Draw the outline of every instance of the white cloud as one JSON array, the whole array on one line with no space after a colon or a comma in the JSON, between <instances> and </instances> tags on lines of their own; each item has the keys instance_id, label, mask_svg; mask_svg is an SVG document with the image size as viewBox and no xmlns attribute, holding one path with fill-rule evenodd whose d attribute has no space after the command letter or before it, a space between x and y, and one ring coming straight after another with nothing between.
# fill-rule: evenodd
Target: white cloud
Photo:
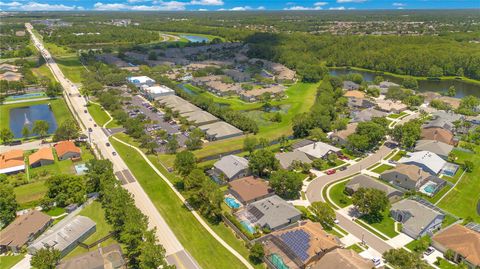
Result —
<instances>
[{"instance_id":1,"label":"white cloud","mask_svg":"<svg viewBox=\"0 0 480 269\"><path fill-rule=\"evenodd\" d=\"M81 9L80 7L73 5L75 6L69 6L61 4L46 4L34 2L30 2L26 3L19 6L15 4L14 5L16 6L10 6L10 10L11 9L26 11L69 11ZM6 3L9 4L13 4L11 3Z\"/></svg>"},{"instance_id":2,"label":"white cloud","mask_svg":"<svg viewBox=\"0 0 480 269\"><path fill-rule=\"evenodd\" d=\"M130 6L123 4L119 3L115 3L105 4L100 2L96 2L93 6L95 10L125 10L130 8Z\"/></svg>"},{"instance_id":3,"label":"white cloud","mask_svg":"<svg viewBox=\"0 0 480 269\"><path fill-rule=\"evenodd\" d=\"M345 7L341 6L339 7L332 7L328 9L330 10L345 10Z\"/></svg>"},{"instance_id":4,"label":"white cloud","mask_svg":"<svg viewBox=\"0 0 480 269\"><path fill-rule=\"evenodd\" d=\"M197 10L199 11L208 11L208 9L201 8L199 9Z\"/></svg>"},{"instance_id":5,"label":"white cloud","mask_svg":"<svg viewBox=\"0 0 480 269\"><path fill-rule=\"evenodd\" d=\"M405 3L395 2L391 5L398 7L403 7L407 5Z\"/></svg>"},{"instance_id":6,"label":"white cloud","mask_svg":"<svg viewBox=\"0 0 480 269\"><path fill-rule=\"evenodd\" d=\"M175 1L170 1L168 2L162 2L159 8L159 10L176 11L181 10L185 10L185 7L187 3L183 2Z\"/></svg>"},{"instance_id":7,"label":"white cloud","mask_svg":"<svg viewBox=\"0 0 480 269\"><path fill-rule=\"evenodd\" d=\"M127 0L127 2L132 3L149 2L151 0Z\"/></svg>"},{"instance_id":8,"label":"white cloud","mask_svg":"<svg viewBox=\"0 0 480 269\"><path fill-rule=\"evenodd\" d=\"M367 1L368 0L338 0L335 2L340 3L363 3Z\"/></svg>"},{"instance_id":9,"label":"white cloud","mask_svg":"<svg viewBox=\"0 0 480 269\"><path fill-rule=\"evenodd\" d=\"M238 7L234 7L229 10L234 11L244 11L252 9L250 6L246 6L240 7L240 6Z\"/></svg>"},{"instance_id":10,"label":"white cloud","mask_svg":"<svg viewBox=\"0 0 480 269\"><path fill-rule=\"evenodd\" d=\"M291 6L293 7L285 8L283 9L286 10L320 10L323 8L320 6L311 7L297 6Z\"/></svg>"},{"instance_id":11,"label":"white cloud","mask_svg":"<svg viewBox=\"0 0 480 269\"><path fill-rule=\"evenodd\" d=\"M328 4L328 2L318 2L314 3L314 6L318 7L319 6L324 6Z\"/></svg>"},{"instance_id":12,"label":"white cloud","mask_svg":"<svg viewBox=\"0 0 480 269\"><path fill-rule=\"evenodd\" d=\"M214 6L217 6L224 5L224 4L223 0L192 0L190 3L190 4L195 5Z\"/></svg>"},{"instance_id":13,"label":"white cloud","mask_svg":"<svg viewBox=\"0 0 480 269\"><path fill-rule=\"evenodd\" d=\"M0 6L15 7L21 6L22 5L21 3L14 1L16 2L0 2Z\"/></svg>"},{"instance_id":14,"label":"white cloud","mask_svg":"<svg viewBox=\"0 0 480 269\"><path fill-rule=\"evenodd\" d=\"M264 10L267 9L263 6L260 6L256 9L259 10Z\"/></svg>"},{"instance_id":15,"label":"white cloud","mask_svg":"<svg viewBox=\"0 0 480 269\"><path fill-rule=\"evenodd\" d=\"M172 1L165 2L163 1L154 1L153 4L155 5L129 5L121 3L104 3L98 2L94 4L94 10L112 10L116 11L121 10L146 11L157 11L161 10L170 11L174 11L185 10L186 2Z\"/></svg>"}]
</instances>

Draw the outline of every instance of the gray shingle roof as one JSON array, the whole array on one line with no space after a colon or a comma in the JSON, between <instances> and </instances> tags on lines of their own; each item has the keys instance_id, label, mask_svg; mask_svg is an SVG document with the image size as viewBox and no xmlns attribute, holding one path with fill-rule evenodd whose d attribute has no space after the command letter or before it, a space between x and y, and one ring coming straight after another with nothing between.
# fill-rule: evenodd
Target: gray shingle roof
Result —
<instances>
[{"instance_id":1,"label":"gray shingle roof","mask_svg":"<svg viewBox=\"0 0 480 269\"><path fill-rule=\"evenodd\" d=\"M223 173L229 178L231 178L243 170L248 169L248 162L245 158L234 155L228 155L223 157L218 161L214 164L214 167L219 170Z\"/></svg>"},{"instance_id":2,"label":"gray shingle roof","mask_svg":"<svg viewBox=\"0 0 480 269\"><path fill-rule=\"evenodd\" d=\"M298 151L292 151L294 152L289 152L279 153L275 154L275 158L279 161L282 168L287 169L291 166L294 161L299 161L303 163L312 163L312 162L304 152Z\"/></svg>"},{"instance_id":3,"label":"gray shingle roof","mask_svg":"<svg viewBox=\"0 0 480 269\"><path fill-rule=\"evenodd\" d=\"M382 191L386 193L387 197L396 196L394 195L400 196L404 193L403 192L390 186L385 184L366 175L357 175L348 182L346 186L354 191L356 191L360 188L369 188L376 189Z\"/></svg>"},{"instance_id":4,"label":"gray shingle roof","mask_svg":"<svg viewBox=\"0 0 480 269\"><path fill-rule=\"evenodd\" d=\"M273 229L288 223L290 219L300 216L301 212L281 198L276 195L251 203L247 208L248 212L256 219L255 223L263 227L267 225Z\"/></svg>"},{"instance_id":5,"label":"gray shingle roof","mask_svg":"<svg viewBox=\"0 0 480 269\"><path fill-rule=\"evenodd\" d=\"M454 146L439 141L433 140L419 140L416 145L415 150L416 151L427 151L432 152L442 157L448 157L449 153L453 150Z\"/></svg>"},{"instance_id":6,"label":"gray shingle roof","mask_svg":"<svg viewBox=\"0 0 480 269\"><path fill-rule=\"evenodd\" d=\"M408 199L397 202L392 205L392 211L396 211L407 212L410 214L410 217L403 221L403 228L408 230L416 234L420 234L436 217L440 216L444 216L443 214L425 206L415 201Z\"/></svg>"}]
</instances>

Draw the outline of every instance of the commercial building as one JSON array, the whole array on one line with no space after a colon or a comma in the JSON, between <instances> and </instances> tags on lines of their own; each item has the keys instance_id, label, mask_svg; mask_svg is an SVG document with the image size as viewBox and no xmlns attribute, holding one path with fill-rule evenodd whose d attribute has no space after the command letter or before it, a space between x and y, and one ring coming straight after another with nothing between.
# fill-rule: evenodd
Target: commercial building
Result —
<instances>
[{"instance_id":1,"label":"commercial building","mask_svg":"<svg viewBox=\"0 0 480 269\"><path fill-rule=\"evenodd\" d=\"M152 86L142 86L141 89L143 93L147 99L152 100L156 99L162 96L174 95L175 94L174 90L173 90L166 86L162 85L156 85Z\"/></svg>"},{"instance_id":2,"label":"commercial building","mask_svg":"<svg viewBox=\"0 0 480 269\"><path fill-rule=\"evenodd\" d=\"M199 126L212 123L219 121L219 119L213 115L207 112L202 110L203 111L196 111L184 113L183 112L182 117L186 117L187 121L195 125L195 126Z\"/></svg>"},{"instance_id":3,"label":"commercial building","mask_svg":"<svg viewBox=\"0 0 480 269\"><path fill-rule=\"evenodd\" d=\"M220 140L239 136L243 135L243 131L225 122L221 121L219 122L215 122L213 123L200 126L199 128L206 133L206 138L211 141L216 140Z\"/></svg>"},{"instance_id":4,"label":"commercial building","mask_svg":"<svg viewBox=\"0 0 480 269\"><path fill-rule=\"evenodd\" d=\"M415 239L419 238L425 235L432 235L436 230L440 229L445 215L431 207L413 200L407 199L393 204L390 213L395 220L402 223L402 232Z\"/></svg>"},{"instance_id":5,"label":"commercial building","mask_svg":"<svg viewBox=\"0 0 480 269\"><path fill-rule=\"evenodd\" d=\"M249 176L231 181L228 183L229 187L229 192L239 201L244 204L248 204L265 198L273 195L274 191L269 187L269 182L259 178L254 178L253 176Z\"/></svg>"},{"instance_id":6,"label":"commercial building","mask_svg":"<svg viewBox=\"0 0 480 269\"><path fill-rule=\"evenodd\" d=\"M140 87L144 85L148 86L152 86L155 84L155 80L154 80L147 76L133 76L127 78L127 81L135 85L135 86L140 88Z\"/></svg>"},{"instance_id":7,"label":"commercial building","mask_svg":"<svg viewBox=\"0 0 480 269\"><path fill-rule=\"evenodd\" d=\"M41 212L33 210L25 214L19 216L4 229L0 233L0 253L7 252L5 251L19 252L23 246L31 242L39 235L50 225L52 221L51 217Z\"/></svg>"},{"instance_id":8,"label":"commercial building","mask_svg":"<svg viewBox=\"0 0 480 269\"><path fill-rule=\"evenodd\" d=\"M28 248L28 252L33 255L39 250L43 248L50 247L60 251L62 257L66 255L78 245L78 243L83 241L96 231L96 224L90 218L83 216L76 216L71 219L65 219L47 231L33 242Z\"/></svg>"}]
</instances>

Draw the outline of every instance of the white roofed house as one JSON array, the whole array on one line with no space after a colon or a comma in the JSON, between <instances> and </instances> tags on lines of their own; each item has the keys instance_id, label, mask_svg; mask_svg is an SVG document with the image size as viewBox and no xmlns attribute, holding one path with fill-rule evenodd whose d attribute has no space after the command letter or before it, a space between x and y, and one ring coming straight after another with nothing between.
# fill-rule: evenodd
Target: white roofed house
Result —
<instances>
[{"instance_id":1,"label":"white roofed house","mask_svg":"<svg viewBox=\"0 0 480 269\"><path fill-rule=\"evenodd\" d=\"M310 159L315 159L328 157L327 156L332 153L339 154L341 151L341 149L322 142L314 142L314 143L295 149L298 151L304 152Z\"/></svg>"},{"instance_id":2,"label":"white roofed house","mask_svg":"<svg viewBox=\"0 0 480 269\"><path fill-rule=\"evenodd\" d=\"M250 175L248 161L247 159L234 155L228 155L223 157L218 161L214 165L212 169L212 175L218 179L224 179L230 181L236 179L245 177Z\"/></svg>"},{"instance_id":3,"label":"white roofed house","mask_svg":"<svg viewBox=\"0 0 480 269\"><path fill-rule=\"evenodd\" d=\"M154 80L147 76L133 76L127 78L127 81L133 84L137 87L141 87L143 85L152 86L155 84L155 80Z\"/></svg>"},{"instance_id":4,"label":"white roofed house","mask_svg":"<svg viewBox=\"0 0 480 269\"><path fill-rule=\"evenodd\" d=\"M399 163L415 165L419 167L424 171L428 172L432 175L438 175L442 169L447 163L447 162L436 154L428 151L419 151L412 153L407 153L407 157L402 157L399 161Z\"/></svg>"}]
</instances>

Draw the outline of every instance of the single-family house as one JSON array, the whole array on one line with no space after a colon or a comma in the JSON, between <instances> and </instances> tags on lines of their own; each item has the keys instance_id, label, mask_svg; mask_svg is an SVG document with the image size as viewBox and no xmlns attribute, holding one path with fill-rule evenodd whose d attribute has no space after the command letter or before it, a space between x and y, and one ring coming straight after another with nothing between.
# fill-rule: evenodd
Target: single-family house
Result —
<instances>
[{"instance_id":1,"label":"single-family house","mask_svg":"<svg viewBox=\"0 0 480 269\"><path fill-rule=\"evenodd\" d=\"M18 67L14 65L3 63L4 64L0 64L0 71L5 71L16 72L18 71Z\"/></svg>"},{"instance_id":2,"label":"single-family house","mask_svg":"<svg viewBox=\"0 0 480 269\"><path fill-rule=\"evenodd\" d=\"M424 125L424 128L442 128L446 129L450 131L454 131L455 127L454 122L463 119L463 115L457 114L453 112L437 111L438 112L434 112L432 116L432 120L431 120Z\"/></svg>"},{"instance_id":3,"label":"single-family house","mask_svg":"<svg viewBox=\"0 0 480 269\"><path fill-rule=\"evenodd\" d=\"M295 162L306 163L312 163L312 160L308 157L306 153L305 153L301 151L295 150L291 152L287 152L277 153L275 154L275 158L279 161L280 165L283 169L290 169Z\"/></svg>"},{"instance_id":4,"label":"single-family house","mask_svg":"<svg viewBox=\"0 0 480 269\"><path fill-rule=\"evenodd\" d=\"M13 81L20 81L23 77L22 73L21 75L20 73L7 71L7 72L0 74L0 80Z\"/></svg>"},{"instance_id":5,"label":"single-family house","mask_svg":"<svg viewBox=\"0 0 480 269\"><path fill-rule=\"evenodd\" d=\"M451 145L456 146L458 143L458 139L455 138L453 133L450 130L438 127L433 127L431 128L423 128L421 131L421 138L425 140L433 140L445 143Z\"/></svg>"},{"instance_id":6,"label":"single-family house","mask_svg":"<svg viewBox=\"0 0 480 269\"><path fill-rule=\"evenodd\" d=\"M28 156L29 160L29 164L32 168L53 164L54 162L54 158L51 147L44 147L35 152Z\"/></svg>"},{"instance_id":7,"label":"single-family house","mask_svg":"<svg viewBox=\"0 0 480 269\"><path fill-rule=\"evenodd\" d=\"M115 244L104 247L100 247L92 251L78 255L69 259L61 261L59 265L58 263L57 269L126 269L127 265L122 252L120 245Z\"/></svg>"},{"instance_id":8,"label":"single-family house","mask_svg":"<svg viewBox=\"0 0 480 269\"><path fill-rule=\"evenodd\" d=\"M394 101L387 99L378 99L376 102L377 106L379 110L391 113L399 113L404 111L407 109L407 105L406 105L399 101Z\"/></svg>"},{"instance_id":9,"label":"single-family house","mask_svg":"<svg viewBox=\"0 0 480 269\"><path fill-rule=\"evenodd\" d=\"M302 213L292 205L288 203L277 195L273 195L254 202L247 205L244 210L237 213L237 214L245 216L253 225L257 225L262 228L266 228L272 230L272 231L281 229L300 220Z\"/></svg>"},{"instance_id":10,"label":"single-family house","mask_svg":"<svg viewBox=\"0 0 480 269\"><path fill-rule=\"evenodd\" d=\"M356 122L347 124L346 129L342 130L338 130L333 132L330 136L330 138L335 144L340 145L345 145L347 142L347 137L355 132L358 125Z\"/></svg>"},{"instance_id":11,"label":"single-family house","mask_svg":"<svg viewBox=\"0 0 480 269\"><path fill-rule=\"evenodd\" d=\"M291 227L274 232L260 239L264 248L266 258L278 268L288 268L292 269L309 268L313 264L324 258L328 253L332 252L341 247L341 241L335 236L325 232L320 224L306 220L299 223Z\"/></svg>"},{"instance_id":12,"label":"single-family house","mask_svg":"<svg viewBox=\"0 0 480 269\"><path fill-rule=\"evenodd\" d=\"M285 87L281 85L274 85L269 87L263 88L259 88L246 91L241 91L239 94L240 98L248 102L254 102L260 100L260 99L263 95L267 94L271 97L269 98L274 98L279 97L283 95L285 90Z\"/></svg>"},{"instance_id":13,"label":"single-family house","mask_svg":"<svg viewBox=\"0 0 480 269\"><path fill-rule=\"evenodd\" d=\"M358 189L363 188L376 189L384 192L389 200L393 201L398 200L403 196L403 192L397 189L383 183L375 179L374 179L367 175L358 175L349 180L346 185L345 190L349 195L353 195Z\"/></svg>"},{"instance_id":14,"label":"single-family house","mask_svg":"<svg viewBox=\"0 0 480 269\"><path fill-rule=\"evenodd\" d=\"M20 172L25 170L24 154L23 150L11 150L0 154L0 174L12 174Z\"/></svg>"},{"instance_id":15,"label":"single-family house","mask_svg":"<svg viewBox=\"0 0 480 269\"><path fill-rule=\"evenodd\" d=\"M350 98L354 98L361 99L365 98L365 93L363 91L355 90L349 90L351 91L346 91L344 94L345 97Z\"/></svg>"},{"instance_id":16,"label":"single-family house","mask_svg":"<svg viewBox=\"0 0 480 269\"><path fill-rule=\"evenodd\" d=\"M233 69L226 69L228 70L224 70L224 74L230 77L236 82L245 82L251 80L251 75L247 72L243 72L239 70Z\"/></svg>"},{"instance_id":17,"label":"single-family house","mask_svg":"<svg viewBox=\"0 0 480 269\"><path fill-rule=\"evenodd\" d=\"M133 76L127 78L127 81L133 84L137 87L139 88L143 85L152 86L155 84L155 80L154 80L147 76Z\"/></svg>"},{"instance_id":18,"label":"single-family house","mask_svg":"<svg viewBox=\"0 0 480 269\"><path fill-rule=\"evenodd\" d=\"M0 253L7 252L5 251L19 252L23 246L31 242L39 235L50 225L52 221L51 217L39 211L33 210L19 216L11 223L7 227L0 231Z\"/></svg>"},{"instance_id":19,"label":"single-family house","mask_svg":"<svg viewBox=\"0 0 480 269\"><path fill-rule=\"evenodd\" d=\"M330 154L334 153L335 154L339 154L341 151L341 149L322 142L315 142L313 143L300 148L296 149L296 151L300 151L304 153L311 159L325 158L326 157Z\"/></svg>"},{"instance_id":20,"label":"single-family house","mask_svg":"<svg viewBox=\"0 0 480 269\"><path fill-rule=\"evenodd\" d=\"M349 97L348 100L347 106L351 109L359 109L370 108L375 106L375 103L365 98L361 98Z\"/></svg>"},{"instance_id":21,"label":"single-family house","mask_svg":"<svg viewBox=\"0 0 480 269\"><path fill-rule=\"evenodd\" d=\"M78 243L83 241L96 231L96 223L87 217L78 215L73 218L64 220L59 223L48 230L35 240L28 248L28 253L33 255L39 250L48 246L60 251L62 257L66 255L78 245Z\"/></svg>"},{"instance_id":22,"label":"single-family house","mask_svg":"<svg viewBox=\"0 0 480 269\"><path fill-rule=\"evenodd\" d=\"M411 164L415 165L419 167L423 170L433 175L438 175L447 162L440 157L436 154L429 151L418 151L411 153L407 153L407 156L401 158L398 162L405 164Z\"/></svg>"},{"instance_id":23,"label":"single-family house","mask_svg":"<svg viewBox=\"0 0 480 269\"><path fill-rule=\"evenodd\" d=\"M242 157L234 155L228 155L223 157L213 165L213 175L220 179L224 179L230 181L236 179L245 177L250 175L248 164L248 160Z\"/></svg>"},{"instance_id":24,"label":"single-family house","mask_svg":"<svg viewBox=\"0 0 480 269\"><path fill-rule=\"evenodd\" d=\"M390 213L395 220L402 223L402 232L415 239L419 238L425 235L432 235L434 231L440 229L444 218L446 215L432 208L435 207L425 205L413 200L405 199L393 204Z\"/></svg>"},{"instance_id":25,"label":"single-family house","mask_svg":"<svg viewBox=\"0 0 480 269\"><path fill-rule=\"evenodd\" d=\"M383 111L378 110L374 108L369 108L359 111L354 111L352 114L352 122L361 122L370 121L373 119L371 118L379 117L383 117L387 116L387 113Z\"/></svg>"},{"instance_id":26,"label":"single-family house","mask_svg":"<svg viewBox=\"0 0 480 269\"><path fill-rule=\"evenodd\" d=\"M241 136L243 135L243 131L233 126L232 125L222 121L218 121L220 122L216 122L200 126L199 128L203 131L205 132L206 136L207 139L211 141L216 140L220 140L234 137Z\"/></svg>"},{"instance_id":27,"label":"single-family house","mask_svg":"<svg viewBox=\"0 0 480 269\"><path fill-rule=\"evenodd\" d=\"M229 192L239 201L244 204L248 204L265 198L274 195L274 191L269 187L269 182L260 178L256 178L252 176L237 179L229 182Z\"/></svg>"},{"instance_id":28,"label":"single-family house","mask_svg":"<svg viewBox=\"0 0 480 269\"><path fill-rule=\"evenodd\" d=\"M389 88L392 87L399 87L399 85L395 83L388 81L383 81L378 84L380 85L369 85L368 88L374 88L379 89L380 93L381 94L385 94L387 93Z\"/></svg>"},{"instance_id":29,"label":"single-family house","mask_svg":"<svg viewBox=\"0 0 480 269\"><path fill-rule=\"evenodd\" d=\"M343 84L343 89L348 91L357 90L360 88L360 85L354 82L350 81L344 81Z\"/></svg>"},{"instance_id":30,"label":"single-family house","mask_svg":"<svg viewBox=\"0 0 480 269\"><path fill-rule=\"evenodd\" d=\"M395 168L385 171L380 174L380 179L407 190L418 190L425 183L431 175L420 167L415 165L409 164L398 164Z\"/></svg>"},{"instance_id":31,"label":"single-family house","mask_svg":"<svg viewBox=\"0 0 480 269\"><path fill-rule=\"evenodd\" d=\"M459 224L455 224L439 232L432 237L432 246L444 253L448 250L454 251L454 256L453 260L458 263L463 263L467 265L469 269L476 269L480 268L480 231L476 230L473 230ZM480 224L476 224L476 226L480 226Z\"/></svg>"},{"instance_id":32,"label":"single-family house","mask_svg":"<svg viewBox=\"0 0 480 269\"><path fill-rule=\"evenodd\" d=\"M61 141L54 145L54 146L57 156L59 160L76 159L80 158L81 156L81 149L75 145L73 141Z\"/></svg>"},{"instance_id":33,"label":"single-family house","mask_svg":"<svg viewBox=\"0 0 480 269\"><path fill-rule=\"evenodd\" d=\"M315 143L313 142L315 141L307 139L303 139L301 140L296 142L291 145L293 146L291 146L293 150L295 150L302 147Z\"/></svg>"},{"instance_id":34,"label":"single-family house","mask_svg":"<svg viewBox=\"0 0 480 269\"><path fill-rule=\"evenodd\" d=\"M448 144L435 140L419 140L417 142L414 150L417 151L426 151L434 153L445 160L447 160L450 153L453 149L454 148L452 145Z\"/></svg>"},{"instance_id":35,"label":"single-family house","mask_svg":"<svg viewBox=\"0 0 480 269\"><path fill-rule=\"evenodd\" d=\"M461 99L453 97L445 96L441 96L437 99L447 104L453 108L454 109L458 109L460 105Z\"/></svg>"},{"instance_id":36,"label":"single-family house","mask_svg":"<svg viewBox=\"0 0 480 269\"><path fill-rule=\"evenodd\" d=\"M361 256L353 250L349 249L337 248L327 253L318 261L311 266L310 269L328 269L332 268L345 269L371 269L375 267L372 261Z\"/></svg>"}]
</instances>

